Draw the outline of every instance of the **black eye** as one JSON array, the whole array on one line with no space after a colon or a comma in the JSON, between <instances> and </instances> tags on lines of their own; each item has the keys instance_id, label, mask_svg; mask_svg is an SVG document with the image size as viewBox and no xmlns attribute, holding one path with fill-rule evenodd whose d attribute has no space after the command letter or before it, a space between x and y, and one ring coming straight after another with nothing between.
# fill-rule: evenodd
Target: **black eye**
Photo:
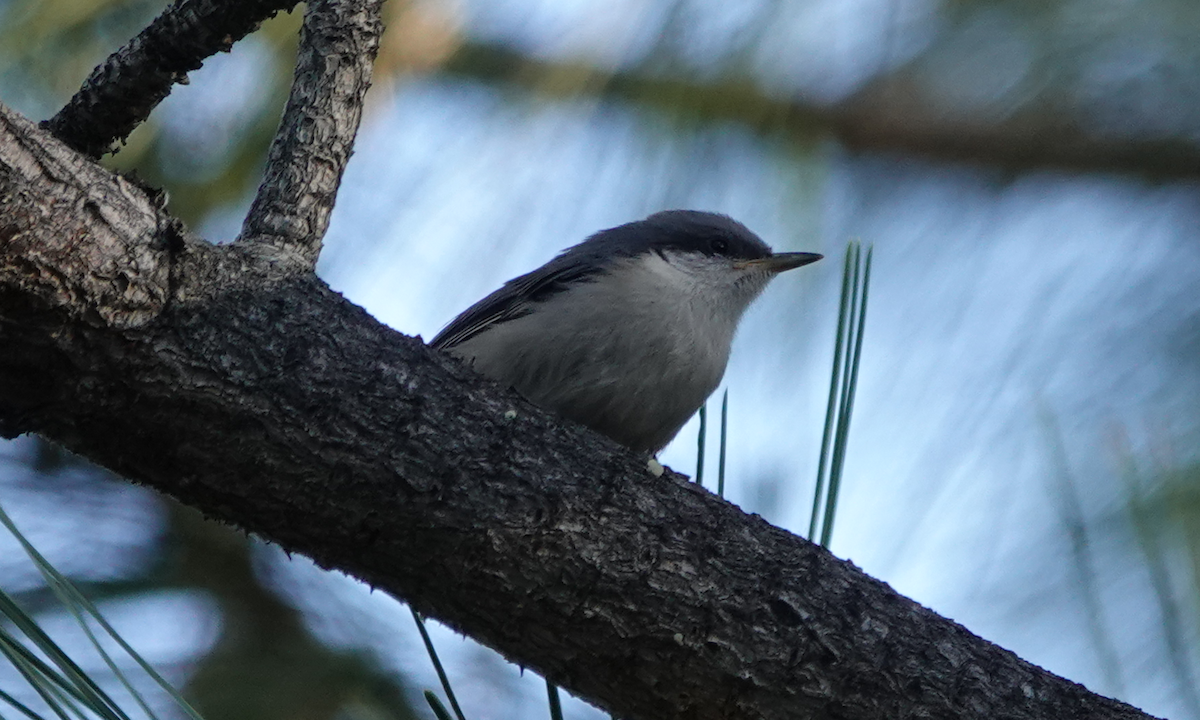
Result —
<instances>
[{"instance_id":1,"label":"black eye","mask_svg":"<svg viewBox=\"0 0 1200 720\"><path fill-rule=\"evenodd\" d=\"M724 254L728 252L729 248L728 242L722 238L713 238L710 242L710 247L713 252L717 254Z\"/></svg>"}]
</instances>

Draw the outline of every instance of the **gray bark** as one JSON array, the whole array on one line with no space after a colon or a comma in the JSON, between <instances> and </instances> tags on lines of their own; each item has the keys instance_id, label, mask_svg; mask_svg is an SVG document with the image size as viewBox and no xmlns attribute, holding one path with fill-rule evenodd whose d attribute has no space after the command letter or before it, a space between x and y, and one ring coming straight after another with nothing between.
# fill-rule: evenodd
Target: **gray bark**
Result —
<instances>
[{"instance_id":1,"label":"gray bark","mask_svg":"<svg viewBox=\"0 0 1200 720\"><path fill-rule=\"evenodd\" d=\"M382 326L267 244L212 246L190 236L142 189L105 171L6 109L0 111L0 432L35 432L143 484L380 588L624 718L1143 718L1147 715L1038 668L895 592L827 552L671 474L657 479L646 473L645 460L582 428L558 421L419 342Z\"/></svg>"},{"instance_id":2,"label":"gray bark","mask_svg":"<svg viewBox=\"0 0 1200 720\"><path fill-rule=\"evenodd\" d=\"M204 60L219 51L228 51L235 42L256 29L261 22L282 10L290 10L299 0L177 0L131 41L96 68L65 107L43 125L67 145L88 156L97 158L111 150L114 142L124 140L169 93L174 84L186 81L187 73L200 68Z\"/></svg>"},{"instance_id":3,"label":"gray bark","mask_svg":"<svg viewBox=\"0 0 1200 720\"><path fill-rule=\"evenodd\" d=\"M281 124L269 150L266 175L245 221L240 241L266 242L297 255L308 268L315 267L340 183L357 132L382 29L380 14L381 0L317 0L308 6L300 39L294 79Z\"/></svg>"}]
</instances>

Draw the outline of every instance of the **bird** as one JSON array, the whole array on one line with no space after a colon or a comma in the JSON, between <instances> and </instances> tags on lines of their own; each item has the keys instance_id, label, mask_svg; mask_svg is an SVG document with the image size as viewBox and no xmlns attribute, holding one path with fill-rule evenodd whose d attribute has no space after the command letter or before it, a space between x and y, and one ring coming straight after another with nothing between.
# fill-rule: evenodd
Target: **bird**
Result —
<instances>
[{"instance_id":1,"label":"bird","mask_svg":"<svg viewBox=\"0 0 1200 720\"><path fill-rule=\"evenodd\" d=\"M822 255L809 252L775 252L746 226L726 215L694 210L666 210L636 221L599 231L533 271L515 278L459 314L429 344L462 360L478 372L514 389L534 404L590 428L635 451L654 455L667 445L718 386L726 369L735 332L744 312L777 274L821 260Z\"/></svg>"}]
</instances>

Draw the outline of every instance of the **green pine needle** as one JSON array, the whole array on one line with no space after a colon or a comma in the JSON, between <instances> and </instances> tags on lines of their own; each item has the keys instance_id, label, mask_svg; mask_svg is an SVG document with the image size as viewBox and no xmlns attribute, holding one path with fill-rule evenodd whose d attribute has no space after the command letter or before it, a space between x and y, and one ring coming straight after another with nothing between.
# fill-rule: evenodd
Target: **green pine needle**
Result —
<instances>
[{"instance_id":1,"label":"green pine needle","mask_svg":"<svg viewBox=\"0 0 1200 720\"><path fill-rule=\"evenodd\" d=\"M852 242L848 248L844 265L841 295L828 402L821 446L819 454L818 472L807 538L811 541L815 541L825 487L826 471L836 415L838 392L840 384L842 359L851 287L851 273L854 260L857 256L857 246Z\"/></svg>"},{"instance_id":2,"label":"green pine needle","mask_svg":"<svg viewBox=\"0 0 1200 720\"><path fill-rule=\"evenodd\" d=\"M38 714L11 695L0 689L0 700L7 703L31 720L43 720Z\"/></svg>"},{"instance_id":3,"label":"green pine needle","mask_svg":"<svg viewBox=\"0 0 1200 720\"><path fill-rule=\"evenodd\" d=\"M38 678L55 685L68 693L77 701L92 709L103 717L117 720L124 717L114 710L111 701L81 668L47 636L31 617L26 614L6 593L0 592L0 615L4 616L44 654L57 669L36 656L29 648L7 632L0 639L3 643L3 653L24 676Z\"/></svg>"},{"instance_id":4,"label":"green pine needle","mask_svg":"<svg viewBox=\"0 0 1200 720\"><path fill-rule=\"evenodd\" d=\"M35 657L31 658L28 650L5 631L0 637L0 655L4 655L18 672L61 720L70 720L63 705L71 706L76 718L84 715L74 708L72 699L63 694L62 687L70 687L67 682L51 671L49 675L41 671L38 666L41 661Z\"/></svg>"},{"instance_id":5,"label":"green pine needle","mask_svg":"<svg viewBox=\"0 0 1200 720\"><path fill-rule=\"evenodd\" d=\"M429 690L425 690L424 696L431 709L438 720L455 720L453 718L435 694Z\"/></svg>"},{"instance_id":6,"label":"green pine needle","mask_svg":"<svg viewBox=\"0 0 1200 720\"><path fill-rule=\"evenodd\" d=\"M557 687L550 681L546 680L549 708L551 720L563 720L561 704Z\"/></svg>"},{"instance_id":7,"label":"green pine needle","mask_svg":"<svg viewBox=\"0 0 1200 720\"><path fill-rule=\"evenodd\" d=\"M37 658L18 640L7 631L0 633L0 651L26 678L56 715L64 717L66 713L82 718L89 717L88 712L108 720L128 720L129 715L55 643L37 625L7 594L0 592L0 614L8 619L57 669ZM0 522L20 544L60 602L70 613L109 668L134 699L148 718L155 720L155 714L112 657L102 646L91 627L89 619L96 622L176 703L192 720L202 720L199 715L111 626L88 599L84 596L28 542L1 507ZM7 702L23 714L33 711L4 695L0 700Z\"/></svg>"},{"instance_id":8,"label":"green pine needle","mask_svg":"<svg viewBox=\"0 0 1200 720\"><path fill-rule=\"evenodd\" d=\"M728 388L726 388L723 395L721 411L720 439L719 446L718 471L718 486L717 493L719 497L724 497L727 438L728 410L728 399L729 395Z\"/></svg>"},{"instance_id":9,"label":"green pine needle","mask_svg":"<svg viewBox=\"0 0 1200 720\"><path fill-rule=\"evenodd\" d=\"M858 371L864 333L868 291L873 249L869 248L863 264L859 242L851 242L847 248L828 402L808 536L809 540L815 540L820 525L820 544L827 548L831 540L845 459L849 430L858 378Z\"/></svg>"},{"instance_id":10,"label":"green pine needle","mask_svg":"<svg viewBox=\"0 0 1200 720\"><path fill-rule=\"evenodd\" d=\"M454 693L447 675L434 647L420 615L410 605L410 610L442 686L458 720L466 720ZM431 696L427 690L426 695L427 699Z\"/></svg>"}]
</instances>

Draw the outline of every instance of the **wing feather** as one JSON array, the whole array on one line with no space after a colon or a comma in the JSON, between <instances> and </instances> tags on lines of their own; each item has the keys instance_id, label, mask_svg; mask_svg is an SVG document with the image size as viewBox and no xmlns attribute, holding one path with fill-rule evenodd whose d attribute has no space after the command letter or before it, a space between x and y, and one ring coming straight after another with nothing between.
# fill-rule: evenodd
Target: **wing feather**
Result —
<instances>
[{"instance_id":1,"label":"wing feather","mask_svg":"<svg viewBox=\"0 0 1200 720\"><path fill-rule=\"evenodd\" d=\"M452 321L430 342L431 346L440 349L449 349L498 324L521 317L531 312L536 304L565 289L569 284L602 272L602 268L594 264L585 263L581 254L567 252L534 271L510 280L502 287L471 306Z\"/></svg>"},{"instance_id":2,"label":"wing feather","mask_svg":"<svg viewBox=\"0 0 1200 720\"><path fill-rule=\"evenodd\" d=\"M748 229L727 216L693 211L664 211L643 220L603 230L565 251L538 269L516 278L470 307L440 331L430 344L435 348L450 349L495 325L527 315L536 304L565 289L568 285L599 275L620 258L630 258L647 251L678 250L712 253L711 238L718 237L725 241L725 253L738 258L757 258L771 255L770 249Z\"/></svg>"}]
</instances>

